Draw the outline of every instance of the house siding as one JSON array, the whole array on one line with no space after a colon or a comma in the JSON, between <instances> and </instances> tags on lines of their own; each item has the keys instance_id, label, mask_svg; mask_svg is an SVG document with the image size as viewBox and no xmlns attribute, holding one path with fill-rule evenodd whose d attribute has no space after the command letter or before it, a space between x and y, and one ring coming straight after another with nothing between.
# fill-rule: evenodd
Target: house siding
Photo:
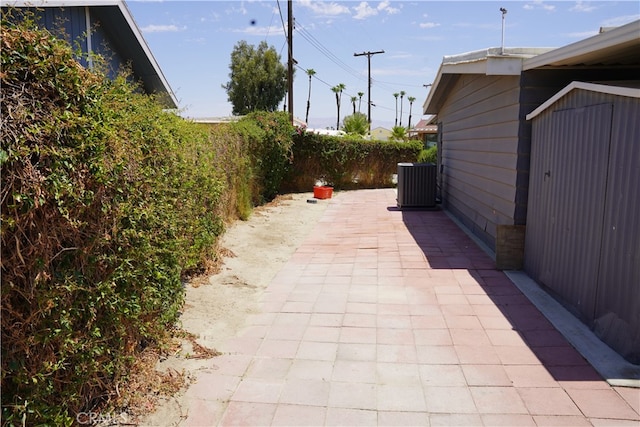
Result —
<instances>
[{"instance_id":1,"label":"house siding","mask_svg":"<svg viewBox=\"0 0 640 427\"><path fill-rule=\"evenodd\" d=\"M441 178L443 205L457 217L494 251L498 226L502 224L514 225L514 219L518 156L517 157L520 105L519 76L498 76L462 75L456 81L446 101L438 113L442 128Z\"/></svg>"},{"instance_id":2,"label":"house siding","mask_svg":"<svg viewBox=\"0 0 640 427\"><path fill-rule=\"evenodd\" d=\"M107 67L106 73L109 78L115 78L117 75L127 63L120 53L124 47L116 44L105 31L101 23L99 13L100 9L105 9L96 7L91 9L90 17L92 33L92 48L94 53L100 56L104 60ZM132 63L127 65L135 66Z\"/></svg>"},{"instance_id":3,"label":"house siding","mask_svg":"<svg viewBox=\"0 0 640 427\"><path fill-rule=\"evenodd\" d=\"M531 154L531 174L529 208L525 246L525 269L530 276L544 286L594 330L601 339L633 363L640 363L640 216L640 193L637 186L640 181L640 106L640 99L576 89L567 94L533 120L533 144Z\"/></svg>"},{"instance_id":4,"label":"house siding","mask_svg":"<svg viewBox=\"0 0 640 427\"><path fill-rule=\"evenodd\" d=\"M24 10L34 14L39 25L45 28L55 35L66 40L75 48L79 48L83 55L76 58L83 67L89 68L89 63L86 55L90 49L88 44L86 18L87 8L89 8L92 50L94 54L100 55L105 61L107 76L111 78L115 77L124 63L112 41L106 33L99 20L96 16L100 9L108 9L104 7L73 6L69 7L24 8Z\"/></svg>"},{"instance_id":5,"label":"house siding","mask_svg":"<svg viewBox=\"0 0 640 427\"><path fill-rule=\"evenodd\" d=\"M86 25L85 7L66 7L64 8L24 8L24 12L33 14L37 22L41 27L45 28L58 37L62 38L69 42L73 47L79 47L83 53L87 53ZM76 59L85 67L87 67L87 62L85 57Z\"/></svg>"}]
</instances>

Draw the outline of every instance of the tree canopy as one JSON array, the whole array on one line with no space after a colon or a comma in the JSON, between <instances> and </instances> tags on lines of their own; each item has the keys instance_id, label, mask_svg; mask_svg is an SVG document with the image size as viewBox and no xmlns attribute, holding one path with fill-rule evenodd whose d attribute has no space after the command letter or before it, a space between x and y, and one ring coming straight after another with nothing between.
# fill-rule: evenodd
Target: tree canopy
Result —
<instances>
[{"instance_id":1,"label":"tree canopy","mask_svg":"<svg viewBox=\"0 0 640 427\"><path fill-rule=\"evenodd\" d=\"M357 112L353 114L345 117L343 121L343 130L350 134L366 135L368 131L368 120L366 115L362 113Z\"/></svg>"},{"instance_id":2,"label":"tree canopy","mask_svg":"<svg viewBox=\"0 0 640 427\"><path fill-rule=\"evenodd\" d=\"M243 115L255 111L276 111L280 102L284 98L287 88L287 69L280 61L280 56L274 48L269 46L265 41L260 42L257 48L244 41L240 41L235 45L231 54L230 73L229 72L230 81L222 86L227 92L228 98L233 107L232 114L237 115Z\"/></svg>"}]
</instances>

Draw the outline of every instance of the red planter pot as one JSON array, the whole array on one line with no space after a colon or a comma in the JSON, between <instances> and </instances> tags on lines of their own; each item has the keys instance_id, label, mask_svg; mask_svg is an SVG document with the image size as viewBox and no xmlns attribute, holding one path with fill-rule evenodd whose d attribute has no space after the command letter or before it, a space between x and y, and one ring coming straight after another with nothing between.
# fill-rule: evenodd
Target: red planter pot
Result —
<instances>
[{"instance_id":1,"label":"red planter pot","mask_svg":"<svg viewBox=\"0 0 640 427\"><path fill-rule=\"evenodd\" d=\"M329 199L332 197L333 187L323 186L315 186L314 189L314 197L317 199Z\"/></svg>"}]
</instances>

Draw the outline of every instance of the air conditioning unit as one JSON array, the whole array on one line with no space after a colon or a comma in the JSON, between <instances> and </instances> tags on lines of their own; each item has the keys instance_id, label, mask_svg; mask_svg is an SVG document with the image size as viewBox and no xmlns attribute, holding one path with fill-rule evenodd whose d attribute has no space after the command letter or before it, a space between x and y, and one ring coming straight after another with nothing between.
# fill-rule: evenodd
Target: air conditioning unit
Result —
<instances>
[{"instance_id":1,"label":"air conditioning unit","mask_svg":"<svg viewBox=\"0 0 640 427\"><path fill-rule=\"evenodd\" d=\"M398 163L397 168L397 204L398 208L432 208L436 206L436 184L437 176L436 165L432 163Z\"/></svg>"}]
</instances>

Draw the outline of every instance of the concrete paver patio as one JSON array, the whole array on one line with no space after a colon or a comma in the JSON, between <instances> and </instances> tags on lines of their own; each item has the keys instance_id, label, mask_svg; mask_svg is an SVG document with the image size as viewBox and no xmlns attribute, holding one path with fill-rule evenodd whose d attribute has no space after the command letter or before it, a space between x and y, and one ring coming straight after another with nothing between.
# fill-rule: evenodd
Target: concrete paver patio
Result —
<instances>
[{"instance_id":1,"label":"concrete paver patio","mask_svg":"<svg viewBox=\"0 0 640 427\"><path fill-rule=\"evenodd\" d=\"M261 298L262 311L250 317L248 327L218 350L223 352L186 392L189 404L185 426L387 425L568 426L595 425L640 426L640 389L610 386L494 264L492 260L442 211L401 211L396 208L395 190L387 189L336 193L313 232L272 281Z\"/></svg>"}]
</instances>

